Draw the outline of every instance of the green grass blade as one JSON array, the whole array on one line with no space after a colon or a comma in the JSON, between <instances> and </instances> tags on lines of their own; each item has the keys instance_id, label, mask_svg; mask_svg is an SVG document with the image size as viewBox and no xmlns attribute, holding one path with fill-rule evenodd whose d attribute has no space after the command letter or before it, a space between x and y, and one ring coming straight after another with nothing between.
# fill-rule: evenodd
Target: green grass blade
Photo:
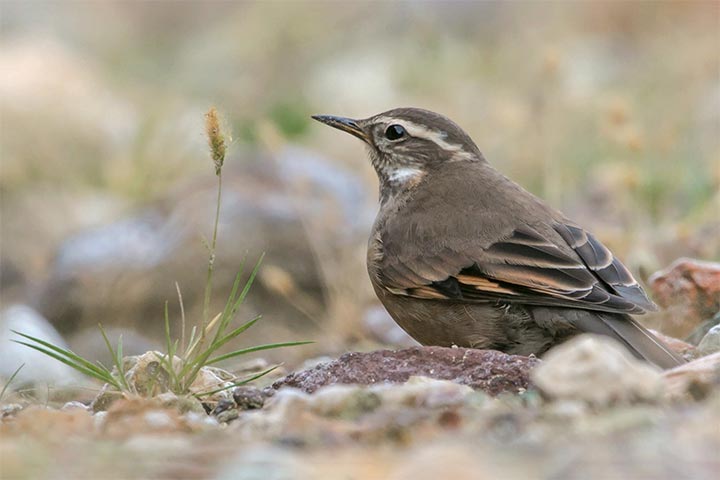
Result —
<instances>
[{"instance_id":1,"label":"green grass blade","mask_svg":"<svg viewBox=\"0 0 720 480\"><path fill-rule=\"evenodd\" d=\"M235 338L256 323L263 317L258 316L251 320L231 331L221 338L216 340L206 349L193 360L196 365L196 369L206 364L209 357L216 351L227 343Z\"/></svg>"},{"instance_id":2,"label":"green grass blade","mask_svg":"<svg viewBox=\"0 0 720 480\"><path fill-rule=\"evenodd\" d=\"M97 324L100 331L106 346L106 347L110 353L112 358L115 363L117 359L115 350L114 349L110 343L109 338L108 338L104 329L101 324Z\"/></svg>"},{"instance_id":3,"label":"green grass blade","mask_svg":"<svg viewBox=\"0 0 720 480\"><path fill-rule=\"evenodd\" d=\"M192 359L187 362L179 376L191 380L185 384L190 384L201 367L206 364L208 358L218 349L226 343L236 337L256 323L262 317L258 316L253 319L238 327L221 338L213 341L208 348L194 356Z\"/></svg>"},{"instance_id":4,"label":"green grass blade","mask_svg":"<svg viewBox=\"0 0 720 480\"><path fill-rule=\"evenodd\" d=\"M206 392L195 394L196 397L202 397L211 395L228 389L233 388L244 385L262 377L280 367L280 365L276 365L252 376L239 381L234 382L230 385L214 390Z\"/></svg>"},{"instance_id":5,"label":"green grass blade","mask_svg":"<svg viewBox=\"0 0 720 480\"><path fill-rule=\"evenodd\" d=\"M121 333L118 337L118 343L116 351L118 359L122 362L124 358L123 351L122 335ZM120 372L123 373L123 371ZM123 367L124 369L124 364Z\"/></svg>"},{"instance_id":6,"label":"green grass blade","mask_svg":"<svg viewBox=\"0 0 720 480\"><path fill-rule=\"evenodd\" d=\"M116 352L118 360L118 371L123 384L127 388L128 392L130 389L127 383L124 360L123 346L122 339L122 333L118 337L118 343Z\"/></svg>"},{"instance_id":7,"label":"green grass blade","mask_svg":"<svg viewBox=\"0 0 720 480\"><path fill-rule=\"evenodd\" d=\"M164 323L165 329L166 351L167 355L171 358L175 355L172 348L172 340L170 332L170 327L168 305L168 301L165 301L164 306Z\"/></svg>"},{"instance_id":8,"label":"green grass blade","mask_svg":"<svg viewBox=\"0 0 720 480\"><path fill-rule=\"evenodd\" d=\"M102 372L108 370L103 366L99 367L71 351L71 350L59 347L35 337L13 330L10 331L20 336L38 344L44 347L50 351L53 351L60 355L65 357L83 367L101 374ZM15 341L19 343L26 345L24 343Z\"/></svg>"},{"instance_id":9,"label":"green grass blade","mask_svg":"<svg viewBox=\"0 0 720 480\"><path fill-rule=\"evenodd\" d=\"M315 343L311 341L298 341L296 342L288 342L265 344L241 349L231 352L209 359L206 363L206 365L210 365L232 358L254 352L271 349L303 345Z\"/></svg>"},{"instance_id":10,"label":"green grass blade","mask_svg":"<svg viewBox=\"0 0 720 480\"><path fill-rule=\"evenodd\" d=\"M258 316L229 333L222 338L214 342L206 349L195 357L185 365L180 375L184 380L184 390L187 390L194 380L201 368L206 365L210 356L225 344L233 339L259 321L262 316Z\"/></svg>"},{"instance_id":11,"label":"green grass blade","mask_svg":"<svg viewBox=\"0 0 720 480\"><path fill-rule=\"evenodd\" d=\"M23 345L38 351L65 364L83 374L97 379L101 381L112 385L118 390L122 390L116 379L107 370L99 371L96 366L91 364L93 369L88 368L56 353L51 350L43 348L37 345L32 344L16 340L10 340L16 343Z\"/></svg>"},{"instance_id":12,"label":"green grass blade","mask_svg":"<svg viewBox=\"0 0 720 480\"><path fill-rule=\"evenodd\" d=\"M181 315L181 335L179 343L183 349L183 354L186 347L185 341L186 327L186 318L183 299L180 287L178 282L176 280L175 285L178 297L178 301ZM176 343L175 349L176 352L178 347Z\"/></svg>"},{"instance_id":13,"label":"green grass blade","mask_svg":"<svg viewBox=\"0 0 720 480\"><path fill-rule=\"evenodd\" d=\"M236 299L240 284L242 275L244 268L246 259L245 256L242 260L237 273L230 293L223 312L223 318L227 317L230 313Z\"/></svg>"},{"instance_id":14,"label":"green grass blade","mask_svg":"<svg viewBox=\"0 0 720 480\"><path fill-rule=\"evenodd\" d=\"M102 325L98 324L101 334L108 350L113 360L116 370L117 368L119 383L123 386L125 390L130 390L125 377L124 373L124 369L122 363L122 357L118 357L118 352L114 350L104 329Z\"/></svg>"},{"instance_id":15,"label":"green grass blade","mask_svg":"<svg viewBox=\"0 0 720 480\"><path fill-rule=\"evenodd\" d=\"M244 385L260 378L270 373L280 367L283 364L278 364L263 371L251 376L244 379L238 382L236 382L238 386Z\"/></svg>"},{"instance_id":16,"label":"green grass blade","mask_svg":"<svg viewBox=\"0 0 720 480\"><path fill-rule=\"evenodd\" d=\"M254 268L241 293L236 300L231 311L231 316L233 316L246 297L259 271L260 267L266 253L263 253L259 258Z\"/></svg>"},{"instance_id":17,"label":"green grass blade","mask_svg":"<svg viewBox=\"0 0 720 480\"><path fill-rule=\"evenodd\" d=\"M192 326L188 342L186 346L185 347L184 356L187 357L192 350L191 349L195 343L196 341L197 326Z\"/></svg>"},{"instance_id":18,"label":"green grass blade","mask_svg":"<svg viewBox=\"0 0 720 480\"><path fill-rule=\"evenodd\" d=\"M2 391L0 391L0 401L3 398L8 388L20 371L25 365L25 362L18 367L10 377L3 387Z\"/></svg>"},{"instance_id":19,"label":"green grass blade","mask_svg":"<svg viewBox=\"0 0 720 480\"><path fill-rule=\"evenodd\" d=\"M260 266L265 254L263 253L258 260L243 288L239 295L236 293L239 287L239 283L242 270L237 275L235 284L226 304L220 323L216 331L213 339L213 343L223 336L227 327L234 317L237 311L247 295L259 270ZM243 259L242 267L244 267L245 259Z\"/></svg>"},{"instance_id":20,"label":"green grass blade","mask_svg":"<svg viewBox=\"0 0 720 480\"><path fill-rule=\"evenodd\" d=\"M226 302L219 324L213 337L213 342L223 335L227 327L234 315L234 306L238 297L238 292L245 263L246 258L244 257L238 270L238 272L233 283L233 286Z\"/></svg>"},{"instance_id":21,"label":"green grass blade","mask_svg":"<svg viewBox=\"0 0 720 480\"><path fill-rule=\"evenodd\" d=\"M172 356L170 357L174 359L178 351L179 346L180 342L180 339L176 339L173 343L172 352Z\"/></svg>"},{"instance_id":22,"label":"green grass blade","mask_svg":"<svg viewBox=\"0 0 720 480\"><path fill-rule=\"evenodd\" d=\"M229 341L235 338L258 322L263 316L259 315L242 325L236 328L222 337L213 342L208 348L207 350L215 351Z\"/></svg>"}]
</instances>

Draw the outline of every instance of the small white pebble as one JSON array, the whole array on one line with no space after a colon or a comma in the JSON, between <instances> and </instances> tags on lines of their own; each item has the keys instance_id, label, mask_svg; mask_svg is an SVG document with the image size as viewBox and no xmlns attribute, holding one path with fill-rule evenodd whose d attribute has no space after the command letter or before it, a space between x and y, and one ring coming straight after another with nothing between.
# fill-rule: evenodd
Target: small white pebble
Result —
<instances>
[{"instance_id":1,"label":"small white pebble","mask_svg":"<svg viewBox=\"0 0 720 480\"><path fill-rule=\"evenodd\" d=\"M88 407L84 404L78 401L72 401L65 403L62 408L63 411L79 409L84 410L88 410Z\"/></svg>"},{"instance_id":2,"label":"small white pebble","mask_svg":"<svg viewBox=\"0 0 720 480\"><path fill-rule=\"evenodd\" d=\"M102 429L106 421L107 417L107 412L105 411L100 411L102 412L98 412L93 415L94 427L98 430Z\"/></svg>"},{"instance_id":3,"label":"small white pebble","mask_svg":"<svg viewBox=\"0 0 720 480\"><path fill-rule=\"evenodd\" d=\"M219 425L218 421L214 417L204 414L197 412L187 412L183 417L187 423L194 427L198 427L202 428L207 427L216 427Z\"/></svg>"},{"instance_id":4,"label":"small white pebble","mask_svg":"<svg viewBox=\"0 0 720 480\"><path fill-rule=\"evenodd\" d=\"M171 418L166 412L154 410L155 411L149 411L144 414L144 419L147 424L154 428L172 427L174 423Z\"/></svg>"}]
</instances>

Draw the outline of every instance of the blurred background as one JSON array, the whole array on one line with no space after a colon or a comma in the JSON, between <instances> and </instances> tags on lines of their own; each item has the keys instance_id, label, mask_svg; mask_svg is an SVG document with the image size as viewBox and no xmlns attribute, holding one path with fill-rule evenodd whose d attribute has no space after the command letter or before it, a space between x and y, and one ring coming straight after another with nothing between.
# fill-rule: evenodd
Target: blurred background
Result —
<instances>
[{"instance_id":1,"label":"blurred background","mask_svg":"<svg viewBox=\"0 0 720 480\"><path fill-rule=\"evenodd\" d=\"M203 129L204 113L214 104L233 138L226 164L214 308L219 310L244 257L247 271L264 251L268 254L241 317L262 313L265 319L248 332L246 343L315 339L315 346L266 353L291 364L316 354L412 343L390 321L373 296L364 266L366 238L376 210L377 182L359 141L311 121L311 113L364 117L398 106L418 106L444 113L467 130L494 166L596 233L642 280L682 255L711 261L720 259L720 13L716 2L246 2L3 2L0 18L0 149L2 329L26 329L47 319L76 352L102 358L104 350L97 323L124 337L127 353L144 351L162 340L164 303L168 300L171 319L179 319L177 281L190 323L199 318L208 260L201 238L211 236L216 183Z\"/></svg>"}]
</instances>

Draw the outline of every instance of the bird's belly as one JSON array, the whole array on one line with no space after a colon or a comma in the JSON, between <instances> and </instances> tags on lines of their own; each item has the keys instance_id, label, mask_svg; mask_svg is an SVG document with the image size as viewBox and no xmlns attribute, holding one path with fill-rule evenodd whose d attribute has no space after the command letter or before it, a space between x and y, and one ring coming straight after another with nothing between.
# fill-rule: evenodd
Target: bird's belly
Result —
<instances>
[{"instance_id":1,"label":"bird's belly","mask_svg":"<svg viewBox=\"0 0 720 480\"><path fill-rule=\"evenodd\" d=\"M538 325L522 307L504 308L493 303L472 304L456 302L418 299L395 295L377 288L376 293L391 316L401 328L422 345L470 347L471 348L500 350L507 353L520 355L541 354L559 340L554 333Z\"/></svg>"}]
</instances>

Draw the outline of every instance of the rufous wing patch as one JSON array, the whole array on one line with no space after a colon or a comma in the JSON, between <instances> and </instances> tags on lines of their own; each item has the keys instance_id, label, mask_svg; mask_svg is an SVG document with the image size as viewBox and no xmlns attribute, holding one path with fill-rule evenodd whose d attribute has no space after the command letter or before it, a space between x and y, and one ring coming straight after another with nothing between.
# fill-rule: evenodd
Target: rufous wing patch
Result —
<instances>
[{"instance_id":1,"label":"rufous wing patch","mask_svg":"<svg viewBox=\"0 0 720 480\"><path fill-rule=\"evenodd\" d=\"M483 291L502 294L515 295L518 293L510 288L501 286L500 283L493 281L487 278L460 274L456 278L461 283L472 287L479 291Z\"/></svg>"}]
</instances>

